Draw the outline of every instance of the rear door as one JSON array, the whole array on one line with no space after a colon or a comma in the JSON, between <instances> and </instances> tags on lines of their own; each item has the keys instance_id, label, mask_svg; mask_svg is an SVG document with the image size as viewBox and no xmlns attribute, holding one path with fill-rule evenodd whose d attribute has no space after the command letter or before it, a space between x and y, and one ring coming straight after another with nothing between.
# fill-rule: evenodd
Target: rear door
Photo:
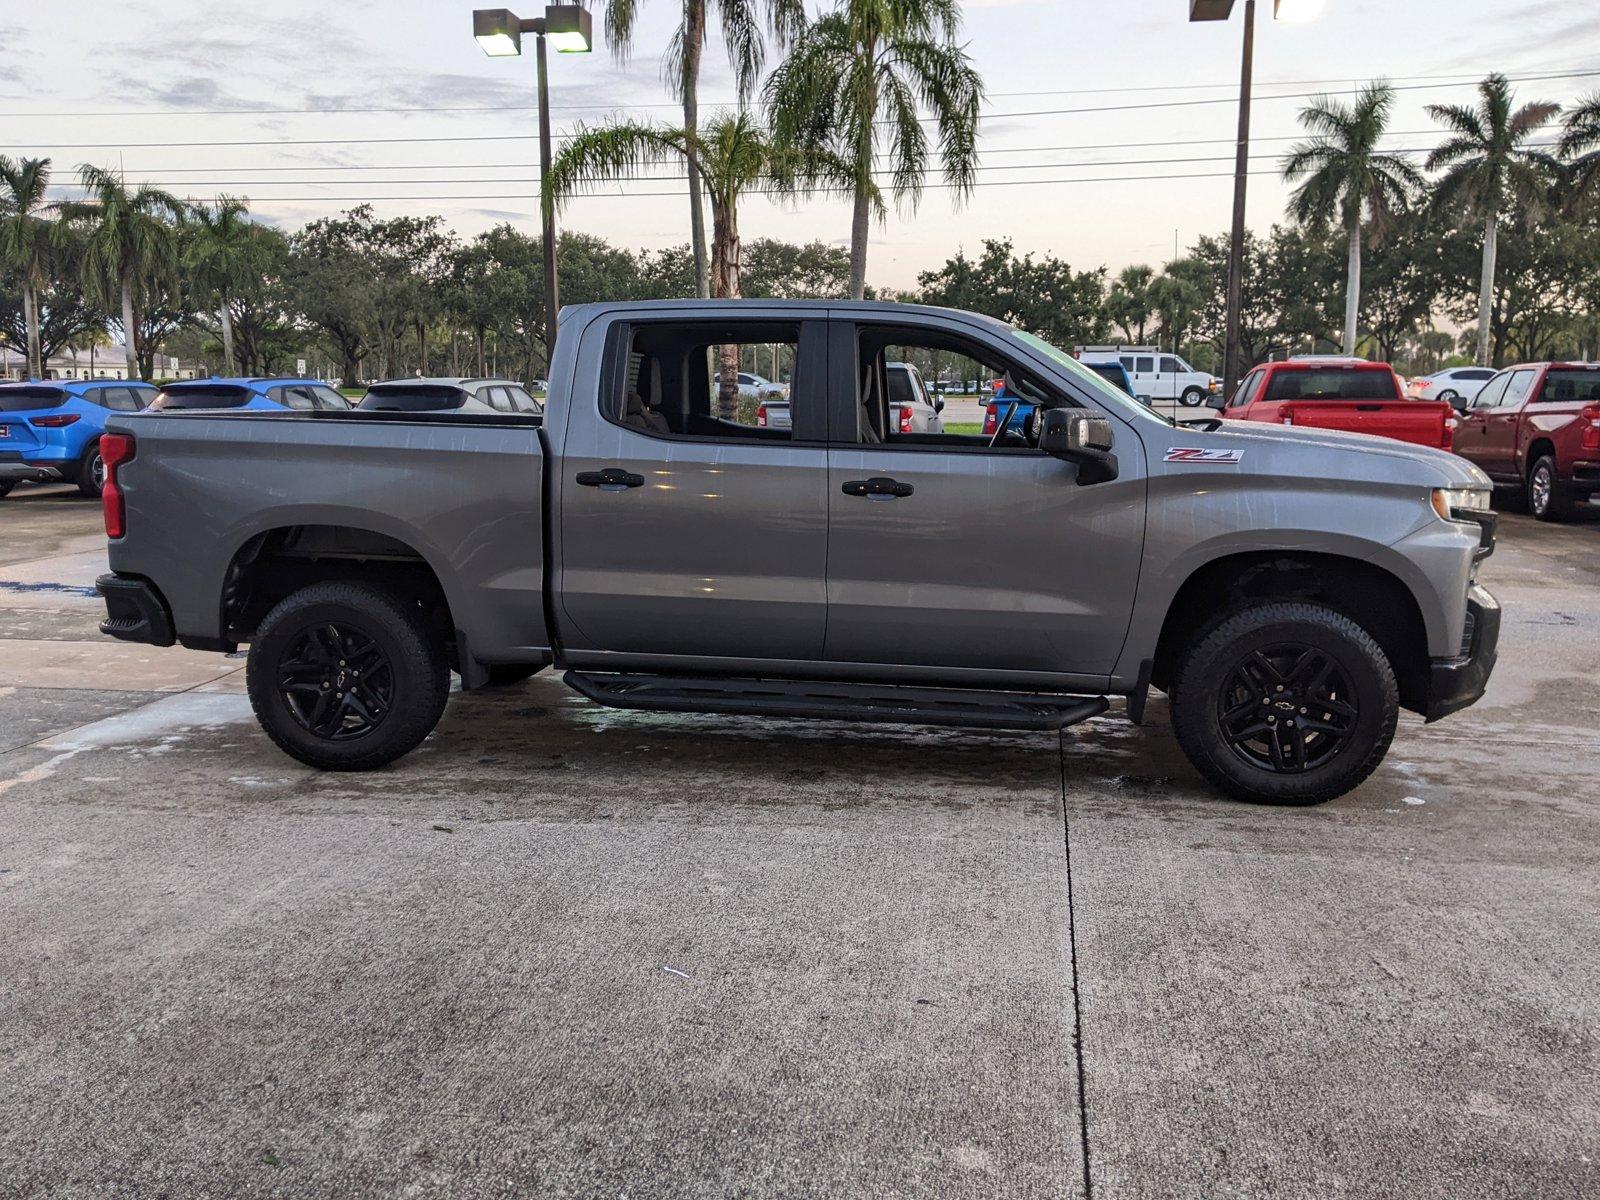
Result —
<instances>
[{"instance_id":1,"label":"rear door","mask_svg":"<svg viewBox=\"0 0 1600 1200\"><path fill-rule=\"evenodd\" d=\"M823 319L763 318L753 303L747 317L646 319L612 325L594 375L581 366L557 460L560 495L560 604L571 633L565 645L573 662L597 666L609 655L814 660L822 651L826 615L827 451L824 437L826 346ZM715 365L749 346L783 344L794 350L793 430L758 426L748 398L733 415L717 412Z\"/></svg>"},{"instance_id":2,"label":"rear door","mask_svg":"<svg viewBox=\"0 0 1600 1200\"><path fill-rule=\"evenodd\" d=\"M978 375L1008 373L1035 397L1081 400L1093 392L1065 391L1005 340L975 328L957 335L947 321L896 314L883 320L835 315L830 340L830 429L827 659L835 662L938 668L958 679L962 670L1098 677L1110 673L1126 635L1142 547L1146 485L1142 448L1133 432L1116 420L1121 476L1110 483L1078 486L1075 466L1044 454L1017 437L992 447L983 436L942 433L899 434L875 388L873 363L908 359L917 351L963 356Z\"/></svg>"}]
</instances>

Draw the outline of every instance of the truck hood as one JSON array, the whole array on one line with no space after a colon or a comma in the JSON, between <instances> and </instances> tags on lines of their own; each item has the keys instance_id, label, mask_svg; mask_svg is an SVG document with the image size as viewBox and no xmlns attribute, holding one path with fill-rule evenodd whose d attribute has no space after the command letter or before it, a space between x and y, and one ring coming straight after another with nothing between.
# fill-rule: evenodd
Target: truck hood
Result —
<instances>
[{"instance_id":1,"label":"truck hood","mask_svg":"<svg viewBox=\"0 0 1600 1200\"><path fill-rule=\"evenodd\" d=\"M1222 448L1243 448L1253 443L1285 452L1304 448L1304 475L1358 479L1369 477L1377 461L1383 462L1383 475L1433 487L1474 488L1488 489L1492 486L1490 478L1474 464L1450 452L1360 433L1230 420L1211 433L1180 434L1173 444L1192 436L1195 443Z\"/></svg>"}]
</instances>

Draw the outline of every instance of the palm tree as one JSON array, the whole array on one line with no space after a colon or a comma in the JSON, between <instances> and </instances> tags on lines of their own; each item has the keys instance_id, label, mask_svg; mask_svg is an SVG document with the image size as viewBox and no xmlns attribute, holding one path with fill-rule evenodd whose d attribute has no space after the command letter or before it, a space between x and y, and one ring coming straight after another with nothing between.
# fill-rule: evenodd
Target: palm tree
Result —
<instances>
[{"instance_id":1,"label":"palm tree","mask_svg":"<svg viewBox=\"0 0 1600 1200\"><path fill-rule=\"evenodd\" d=\"M1558 114L1559 104L1533 101L1513 111L1513 97L1507 77L1496 72L1479 84L1480 101L1476 108L1459 105L1428 105L1428 114L1447 128L1448 136L1428 157L1426 169L1444 171L1435 188L1435 201L1445 208L1454 208L1466 220L1481 221L1484 227L1476 354L1477 364L1488 366L1498 226L1506 210L1513 202L1534 203L1544 190L1548 177L1558 167L1553 157L1526 146L1529 137Z\"/></svg>"},{"instance_id":2,"label":"palm tree","mask_svg":"<svg viewBox=\"0 0 1600 1200\"><path fill-rule=\"evenodd\" d=\"M929 139L920 115L925 107L936 125L943 175L958 202L970 194L975 178L977 129L983 90L981 77L955 39L961 23L958 0L841 0L840 6L802 31L789 56L768 79L765 95L779 139L786 144L828 149L852 165L854 203L851 252L851 296L864 297L869 224L873 212L874 178L882 124L889 160L890 187L897 201L916 207L927 169Z\"/></svg>"},{"instance_id":3,"label":"palm tree","mask_svg":"<svg viewBox=\"0 0 1600 1200\"><path fill-rule=\"evenodd\" d=\"M90 194L87 200L61 203L60 209L67 222L84 228L83 266L85 287L96 300L108 306L119 303L129 379L139 377L137 346L137 312L153 279L176 268L178 254L174 226L186 216L187 207L168 192L145 185L130 189L119 175L85 163L79 170L81 186Z\"/></svg>"},{"instance_id":4,"label":"palm tree","mask_svg":"<svg viewBox=\"0 0 1600 1200\"><path fill-rule=\"evenodd\" d=\"M41 214L54 207L45 200L51 168L50 158L12 160L0 154L0 258L21 273L29 375L37 380L43 376L40 336L39 290L47 284L51 237L50 225Z\"/></svg>"},{"instance_id":5,"label":"palm tree","mask_svg":"<svg viewBox=\"0 0 1600 1200\"><path fill-rule=\"evenodd\" d=\"M1142 264L1136 264L1123 268L1107 293L1105 304L1107 315L1120 327L1125 340L1135 344L1143 344L1147 325L1153 311L1152 287L1156 276L1152 267Z\"/></svg>"},{"instance_id":6,"label":"palm tree","mask_svg":"<svg viewBox=\"0 0 1600 1200\"><path fill-rule=\"evenodd\" d=\"M1387 128L1394 100L1393 88L1382 80L1364 86L1349 106L1327 96L1316 97L1299 113L1299 121L1313 138L1293 146L1283 164L1285 180L1305 179L1290 197L1289 212L1300 223L1321 225L1337 218L1346 233L1348 244L1347 292L1343 346L1347 356L1355 353L1360 302L1363 228L1364 219L1375 236L1424 184L1421 174L1403 156L1380 152L1378 145Z\"/></svg>"},{"instance_id":7,"label":"palm tree","mask_svg":"<svg viewBox=\"0 0 1600 1200\"><path fill-rule=\"evenodd\" d=\"M782 195L802 194L820 185L847 186L852 178L852 166L824 148L801 150L780 146L750 113L719 113L698 132L675 127L620 120L593 127L579 127L554 160L545 186L556 204L580 189L629 176L664 157L695 158L702 166L704 186L712 209L711 295L721 298L740 297L741 248L737 208L744 194L761 184ZM724 346L719 401L724 417L737 411L737 364L732 346Z\"/></svg>"},{"instance_id":8,"label":"palm tree","mask_svg":"<svg viewBox=\"0 0 1600 1200\"><path fill-rule=\"evenodd\" d=\"M188 247L185 264L193 273L198 285L214 293L217 299L224 357L228 373L232 374L236 364L230 293L239 285L248 260L253 232L246 201L223 195L211 206L197 205L190 212L195 224L195 236Z\"/></svg>"},{"instance_id":9,"label":"palm tree","mask_svg":"<svg viewBox=\"0 0 1600 1200\"><path fill-rule=\"evenodd\" d=\"M707 0L683 0L682 21L675 32L662 65L671 91L683 104L683 128L690 136L686 157L691 221L691 236L698 292L701 297L710 296L701 190L701 164L694 138L699 134L697 85L707 29ZM741 104L750 97L765 62L765 46L754 0L715 0ZM630 52L640 0L606 0L606 29L614 55L624 61ZM804 0L765 0L768 24L781 46L789 42L805 24Z\"/></svg>"},{"instance_id":10,"label":"palm tree","mask_svg":"<svg viewBox=\"0 0 1600 1200\"><path fill-rule=\"evenodd\" d=\"M1600 200L1600 92L1596 92L1568 111L1564 119L1563 133L1559 145L1560 156L1568 165L1571 188L1568 207L1575 212L1592 200Z\"/></svg>"}]
</instances>

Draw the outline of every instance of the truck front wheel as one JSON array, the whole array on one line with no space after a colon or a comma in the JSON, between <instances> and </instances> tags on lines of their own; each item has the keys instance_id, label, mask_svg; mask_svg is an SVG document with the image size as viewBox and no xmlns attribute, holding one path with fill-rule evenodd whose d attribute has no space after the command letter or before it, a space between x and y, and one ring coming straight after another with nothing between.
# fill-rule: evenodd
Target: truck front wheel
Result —
<instances>
[{"instance_id":1,"label":"truck front wheel","mask_svg":"<svg viewBox=\"0 0 1600 1200\"><path fill-rule=\"evenodd\" d=\"M1384 758L1396 728L1399 692L1391 665L1374 639L1354 621L1327 608L1304 602L1272 602L1235 612L1199 635L1179 661L1170 695L1173 728L1181 748L1200 773L1226 793L1241 800L1282 805L1314 805L1344 794L1366 779Z\"/></svg>"},{"instance_id":2,"label":"truck front wheel","mask_svg":"<svg viewBox=\"0 0 1600 1200\"><path fill-rule=\"evenodd\" d=\"M252 706L263 729L282 750L303 763L326 770L366 770L385 765L413 749L433 730L445 708L450 673L443 652L430 640L419 609L386 590L360 584L331 582L304 587L278 603L262 621L251 644L247 665L247 685Z\"/></svg>"}]
</instances>

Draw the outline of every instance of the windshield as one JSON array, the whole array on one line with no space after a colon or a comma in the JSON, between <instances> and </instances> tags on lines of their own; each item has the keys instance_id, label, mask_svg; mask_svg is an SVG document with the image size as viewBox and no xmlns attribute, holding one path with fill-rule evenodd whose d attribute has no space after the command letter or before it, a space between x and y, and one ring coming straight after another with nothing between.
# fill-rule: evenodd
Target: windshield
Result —
<instances>
[{"instance_id":1,"label":"windshield","mask_svg":"<svg viewBox=\"0 0 1600 1200\"><path fill-rule=\"evenodd\" d=\"M1014 335L1028 346L1042 353L1054 363L1084 383L1092 393L1114 398L1117 404L1124 404L1129 398L1128 393L1110 384L1103 378L1071 355L1048 342L1026 331L1013 328ZM1177 424L1159 412L1141 405L1144 411L1149 412L1171 425Z\"/></svg>"}]
</instances>

